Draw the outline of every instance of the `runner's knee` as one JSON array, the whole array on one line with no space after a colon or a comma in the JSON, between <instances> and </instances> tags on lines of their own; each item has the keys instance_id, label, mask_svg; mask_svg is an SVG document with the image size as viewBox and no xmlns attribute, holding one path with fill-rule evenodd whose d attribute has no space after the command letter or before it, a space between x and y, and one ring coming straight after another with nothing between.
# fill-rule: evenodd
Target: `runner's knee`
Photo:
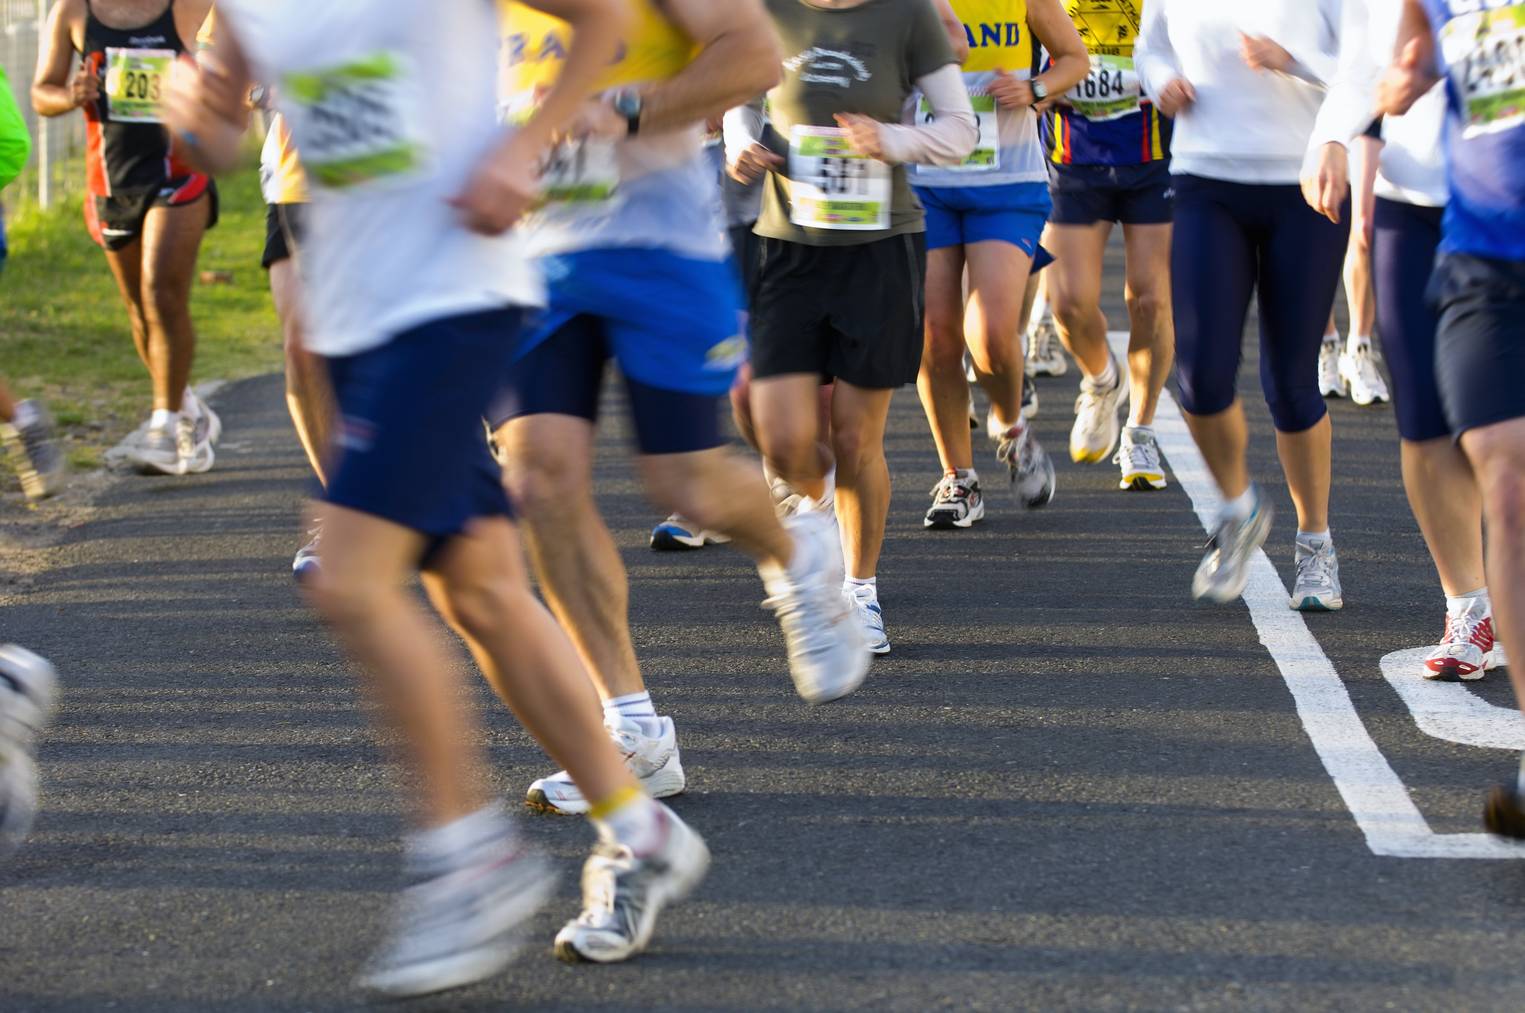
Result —
<instances>
[{"instance_id":1,"label":"runner's knee","mask_svg":"<svg viewBox=\"0 0 1525 1013\"><path fill-rule=\"evenodd\" d=\"M553 512L566 513L569 508L591 504L591 490L588 464L577 455L567 455L563 449L546 446L538 441L521 441L516 443L508 465L505 469L505 480L516 508L532 521Z\"/></svg>"}]
</instances>

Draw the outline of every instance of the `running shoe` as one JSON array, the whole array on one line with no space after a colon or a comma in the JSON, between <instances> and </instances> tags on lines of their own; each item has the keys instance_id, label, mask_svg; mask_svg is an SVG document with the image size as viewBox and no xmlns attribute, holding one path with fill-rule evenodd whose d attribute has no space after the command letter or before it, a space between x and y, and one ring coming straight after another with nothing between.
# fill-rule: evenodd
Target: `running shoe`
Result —
<instances>
[{"instance_id":1,"label":"running shoe","mask_svg":"<svg viewBox=\"0 0 1525 1013\"><path fill-rule=\"evenodd\" d=\"M1037 376L1062 376L1067 373L1069 365L1052 319L1047 317L1030 331L1028 338L1026 361L1028 373Z\"/></svg>"},{"instance_id":2,"label":"running shoe","mask_svg":"<svg viewBox=\"0 0 1525 1013\"><path fill-rule=\"evenodd\" d=\"M1369 343L1362 343L1339 357L1339 374L1343 385L1347 388L1351 401L1360 406L1369 406L1377 402L1386 403L1390 401L1390 395L1385 381L1377 368L1374 352Z\"/></svg>"},{"instance_id":3,"label":"running shoe","mask_svg":"<svg viewBox=\"0 0 1525 1013\"><path fill-rule=\"evenodd\" d=\"M140 473L172 475L178 476L207 472L215 463L215 453L209 440L210 424L206 416L191 418L181 413L172 425L149 428L140 442L127 448L129 459Z\"/></svg>"},{"instance_id":4,"label":"running shoe","mask_svg":"<svg viewBox=\"0 0 1525 1013\"><path fill-rule=\"evenodd\" d=\"M845 696L856 690L866 677L871 660L860 629L842 595L843 567L839 536L834 517L820 510L806 510L785 518L783 522L795 539L796 553L804 552L812 565L797 578L781 568L759 567L769 597L762 603L776 614L786 639L791 673L797 692L810 703L822 703Z\"/></svg>"},{"instance_id":5,"label":"running shoe","mask_svg":"<svg viewBox=\"0 0 1525 1013\"><path fill-rule=\"evenodd\" d=\"M186 413L195 418L205 418L207 427L207 441L215 447L220 441L223 427L219 416L209 404L187 387L183 401L183 407Z\"/></svg>"},{"instance_id":6,"label":"running shoe","mask_svg":"<svg viewBox=\"0 0 1525 1013\"><path fill-rule=\"evenodd\" d=\"M33 400L17 402L15 420L10 423L0 423L0 434L16 469L23 491L27 498L35 501L51 496L57 491L65 469L64 457L56 438L53 421L43 404Z\"/></svg>"},{"instance_id":7,"label":"running shoe","mask_svg":"<svg viewBox=\"0 0 1525 1013\"><path fill-rule=\"evenodd\" d=\"M606 716L605 725L617 749L647 795L653 798L667 798L682 793L687 785L681 762L673 721L667 717L660 717L660 733L655 737L646 735L640 723L629 719L612 721ZM526 805L541 812L576 815L586 813L590 806L567 772L563 770L533 782L527 792Z\"/></svg>"},{"instance_id":8,"label":"running shoe","mask_svg":"<svg viewBox=\"0 0 1525 1013\"><path fill-rule=\"evenodd\" d=\"M24 842L34 820L37 808L38 777L35 762L36 739L50 719L57 691L57 676L50 663L34 653L15 645L0 645L0 859L8 857Z\"/></svg>"},{"instance_id":9,"label":"running shoe","mask_svg":"<svg viewBox=\"0 0 1525 1013\"><path fill-rule=\"evenodd\" d=\"M1056 474L1052 461L1040 445L1030 426L1024 424L995 435L997 446L997 460L1006 466L1019 499L1026 509L1044 508L1052 501L1056 488Z\"/></svg>"},{"instance_id":10,"label":"running shoe","mask_svg":"<svg viewBox=\"0 0 1525 1013\"><path fill-rule=\"evenodd\" d=\"M550 863L515 840L505 818L490 839L475 843L436 868L414 868L397 910L393 930L357 980L361 988L395 998L426 995L479 982L499 973L524 947L523 927L554 893L556 876Z\"/></svg>"},{"instance_id":11,"label":"running shoe","mask_svg":"<svg viewBox=\"0 0 1525 1013\"><path fill-rule=\"evenodd\" d=\"M1496 786L1490 794L1485 808L1484 825L1489 832L1498 836L1518 840L1525 840L1525 798L1520 791L1517 782Z\"/></svg>"},{"instance_id":12,"label":"running shoe","mask_svg":"<svg viewBox=\"0 0 1525 1013\"><path fill-rule=\"evenodd\" d=\"M1325 397L1344 397L1347 393L1346 384L1341 371L1341 362L1340 343L1337 335L1326 335L1321 344L1318 361L1318 381L1321 395Z\"/></svg>"},{"instance_id":13,"label":"running shoe","mask_svg":"<svg viewBox=\"0 0 1525 1013\"><path fill-rule=\"evenodd\" d=\"M1208 545L1208 549L1194 575L1192 591L1194 597L1224 604L1241 596L1248 581L1248 569L1254 555L1262 546L1269 532L1274 510L1255 490L1255 506L1246 518L1238 518L1222 512Z\"/></svg>"},{"instance_id":14,"label":"running shoe","mask_svg":"<svg viewBox=\"0 0 1525 1013\"><path fill-rule=\"evenodd\" d=\"M1473 681L1482 679L1487 671L1504 665L1502 645L1495 638L1491 615L1485 603L1473 602L1463 612L1447 615L1443 638L1425 660L1422 674L1425 679L1447 681Z\"/></svg>"},{"instance_id":15,"label":"running shoe","mask_svg":"<svg viewBox=\"0 0 1525 1013\"><path fill-rule=\"evenodd\" d=\"M557 958L567 962L617 963L640 953L649 945L661 909L686 898L705 877L712 859L703 839L666 806L656 802L662 842L648 854L637 855L627 846L601 839L584 866L582 877L583 909L577 918L564 926L555 938L554 948Z\"/></svg>"},{"instance_id":16,"label":"running shoe","mask_svg":"<svg viewBox=\"0 0 1525 1013\"><path fill-rule=\"evenodd\" d=\"M1299 611L1335 611L1343 608L1343 602L1337 555L1331 537L1310 540L1297 539L1295 547L1296 577L1289 607Z\"/></svg>"},{"instance_id":17,"label":"running shoe","mask_svg":"<svg viewBox=\"0 0 1525 1013\"><path fill-rule=\"evenodd\" d=\"M1032 419L1039 413L1039 395L1035 384L1030 376L1024 372L1020 406L1021 415L1026 419Z\"/></svg>"},{"instance_id":18,"label":"running shoe","mask_svg":"<svg viewBox=\"0 0 1525 1013\"><path fill-rule=\"evenodd\" d=\"M984 519L985 511L978 478L970 473L965 475L945 475L931 491L933 502L924 519L924 527L937 530L947 530L955 528L967 528Z\"/></svg>"},{"instance_id":19,"label":"running shoe","mask_svg":"<svg viewBox=\"0 0 1525 1013\"><path fill-rule=\"evenodd\" d=\"M700 529L678 514L673 514L653 529L650 540L651 549L659 551L681 551L698 549L711 545L725 544L730 541L729 537L716 532Z\"/></svg>"},{"instance_id":20,"label":"running shoe","mask_svg":"<svg viewBox=\"0 0 1525 1013\"><path fill-rule=\"evenodd\" d=\"M1129 389L1124 375L1113 360L1115 380L1111 388L1104 388L1098 380L1088 377L1083 378L1080 385L1080 393L1075 403L1075 418L1070 437L1070 451L1072 460L1077 463L1098 463L1108 458L1117 444L1122 427L1118 412L1128 397Z\"/></svg>"},{"instance_id":21,"label":"running shoe","mask_svg":"<svg viewBox=\"0 0 1525 1013\"><path fill-rule=\"evenodd\" d=\"M1163 489L1168 485L1160 451L1154 434L1150 431L1127 426L1122 433L1118 452L1114 455L1113 462L1121 467L1120 489L1144 491Z\"/></svg>"},{"instance_id":22,"label":"running shoe","mask_svg":"<svg viewBox=\"0 0 1525 1013\"><path fill-rule=\"evenodd\" d=\"M842 589L843 597L852 610L862 631L867 648L872 654L881 655L890 653L891 647L885 628L882 610L877 598L877 591L871 585L850 585Z\"/></svg>"},{"instance_id":23,"label":"running shoe","mask_svg":"<svg viewBox=\"0 0 1525 1013\"><path fill-rule=\"evenodd\" d=\"M973 362L972 357L966 349L963 355L963 365L966 381L972 386L977 385L978 381L978 375Z\"/></svg>"},{"instance_id":24,"label":"running shoe","mask_svg":"<svg viewBox=\"0 0 1525 1013\"><path fill-rule=\"evenodd\" d=\"M320 567L319 551L322 531L321 526L316 525L308 530L308 540L296 553L292 566L294 578L301 582L317 574Z\"/></svg>"},{"instance_id":25,"label":"running shoe","mask_svg":"<svg viewBox=\"0 0 1525 1013\"><path fill-rule=\"evenodd\" d=\"M796 513L806 498L803 494L798 492L783 477L775 477L770 483L770 495L774 503L776 511L781 518L786 518Z\"/></svg>"}]
</instances>

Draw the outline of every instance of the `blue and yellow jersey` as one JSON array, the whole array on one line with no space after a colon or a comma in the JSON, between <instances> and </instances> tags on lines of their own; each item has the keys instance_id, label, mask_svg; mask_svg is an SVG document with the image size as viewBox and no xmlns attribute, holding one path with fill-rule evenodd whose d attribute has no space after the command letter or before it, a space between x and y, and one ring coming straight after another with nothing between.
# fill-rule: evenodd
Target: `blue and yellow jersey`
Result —
<instances>
[{"instance_id":1,"label":"blue and yellow jersey","mask_svg":"<svg viewBox=\"0 0 1525 1013\"><path fill-rule=\"evenodd\" d=\"M500 9L503 29L502 86L503 95L527 94L551 85L559 74L571 36L566 23L513 0L501 0ZM699 51L695 43L662 15L651 0L630 0L634 22L615 62L601 76L595 90L602 91L670 79L690 64Z\"/></svg>"},{"instance_id":2,"label":"blue and yellow jersey","mask_svg":"<svg viewBox=\"0 0 1525 1013\"><path fill-rule=\"evenodd\" d=\"M953 10L963 25L970 52L961 69L967 74L1001 70L1013 73L1032 70L1034 62L1033 42L1027 25L1026 0L952 0Z\"/></svg>"},{"instance_id":3,"label":"blue and yellow jersey","mask_svg":"<svg viewBox=\"0 0 1525 1013\"><path fill-rule=\"evenodd\" d=\"M1160 114L1149 100L1140 95L1132 58L1143 0L1063 0L1091 57L1091 74L1065 96L1072 104L1056 106L1043 122L1043 139L1049 160L1057 164L1130 165L1169 160L1171 121Z\"/></svg>"}]
</instances>

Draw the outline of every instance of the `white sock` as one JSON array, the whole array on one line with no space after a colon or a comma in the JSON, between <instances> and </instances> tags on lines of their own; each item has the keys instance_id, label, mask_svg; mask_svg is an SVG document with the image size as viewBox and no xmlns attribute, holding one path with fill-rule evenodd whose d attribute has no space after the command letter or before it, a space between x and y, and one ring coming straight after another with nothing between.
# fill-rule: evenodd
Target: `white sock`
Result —
<instances>
[{"instance_id":1,"label":"white sock","mask_svg":"<svg viewBox=\"0 0 1525 1013\"><path fill-rule=\"evenodd\" d=\"M1110 390L1115 387L1119 380L1119 374L1115 360L1109 356L1106 369L1100 374L1095 377L1087 377L1092 383L1105 390Z\"/></svg>"},{"instance_id":2,"label":"white sock","mask_svg":"<svg viewBox=\"0 0 1525 1013\"><path fill-rule=\"evenodd\" d=\"M1331 531L1327 530L1320 532L1308 532L1299 530L1296 535L1296 542L1308 545L1321 541L1326 542L1331 539Z\"/></svg>"},{"instance_id":3,"label":"white sock","mask_svg":"<svg viewBox=\"0 0 1525 1013\"><path fill-rule=\"evenodd\" d=\"M501 804L495 802L477 811L440 826L413 832L405 839L409 863L424 871L455 867L476 847L511 834L513 829L509 816Z\"/></svg>"},{"instance_id":4,"label":"white sock","mask_svg":"<svg viewBox=\"0 0 1525 1013\"><path fill-rule=\"evenodd\" d=\"M36 403L30 400L24 400L16 403L15 417L10 422L18 429L26 429L40 420L41 413Z\"/></svg>"},{"instance_id":5,"label":"white sock","mask_svg":"<svg viewBox=\"0 0 1525 1013\"><path fill-rule=\"evenodd\" d=\"M1323 342L1326 344L1339 344L1339 334L1337 329L1332 328L1324 333Z\"/></svg>"},{"instance_id":6,"label":"white sock","mask_svg":"<svg viewBox=\"0 0 1525 1013\"><path fill-rule=\"evenodd\" d=\"M655 737L660 734L661 724L648 691L611 698L603 702L603 710L606 722L617 723L623 721L635 722L648 737Z\"/></svg>"},{"instance_id":7,"label":"white sock","mask_svg":"<svg viewBox=\"0 0 1525 1013\"><path fill-rule=\"evenodd\" d=\"M167 409L155 409L151 415L150 422L150 429L164 429L171 428L180 416L180 413L171 411Z\"/></svg>"},{"instance_id":8,"label":"white sock","mask_svg":"<svg viewBox=\"0 0 1525 1013\"><path fill-rule=\"evenodd\" d=\"M771 486L776 482L780 480L781 476L776 472L765 458L762 461L762 470L765 481Z\"/></svg>"},{"instance_id":9,"label":"white sock","mask_svg":"<svg viewBox=\"0 0 1525 1013\"><path fill-rule=\"evenodd\" d=\"M823 494L817 502L821 504L828 504L833 503L836 489L836 469L834 467L827 472L824 478L825 488Z\"/></svg>"},{"instance_id":10,"label":"white sock","mask_svg":"<svg viewBox=\"0 0 1525 1013\"><path fill-rule=\"evenodd\" d=\"M960 479L977 483L979 479L977 472L973 467L968 469L953 469L952 473L953 477Z\"/></svg>"},{"instance_id":11,"label":"white sock","mask_svg":"<svg viewBox=\"0 0 1525 1013\"><path fill-rule=\"evenodd\" d=\"M1133 433L1153 437L1155 434L1152 426L1134 422L1130 419L1127 425L1127 429Z\"/></svg>"},{"instance_id":12,"label":"white sock","mask_svg":"<svg viewBox=\"0 0 1525 1013\"><path fill-rule=\"evenodd\" d=\"M858 588L868 588L873 599L877 600L877 576L868 578L859 578L847 577L844 581L843 590L855 593Z\"/></svg>"},{"instance_id":13,"label":"white sock","mask_svg":"<svg viewBox=\"0 0 1525 1013\"><path fill-rule=\"evenodd\" d=\"M1359 335L1353 332L1347 337L1346 352L1353 355L1359 348L1370 348L1371 343L1371 339L1369 335Z\"/></svg>"},{"instance_id":14,"label":"white sock","mask_svg":"<svg viewBox=\"0 0 1525 1013\"><path fill-rule=\"evenodd\" d=\"M1486 585L1471 592L1455 596L1447 596L1446 602L1448 615L1458 615L1471 609L1476 603L1481 602L1485 613L1491 613L1491 601Z\"/></svg>"},{"instance_id":15,"label":"white sock","mask_svg":"<svg viewBox=\"0 0 1525 1013\"><path fill-rule=\"evenodd\" d=\"M643 793L634 795L610 813L592 820L601 837L608 841L627 846L638 856L650 854L661 842L661 822L659 806Z\"/></svg>"},{"instance_id":16,"label":"white sock","mask_svg":"<svg viewBox=\"0 0 1525 1013\"><path fill-rule=\"evenodd\" d=\"M1242 520L1249 517L1254 512L1257 500L1256 488L1252 484L1239 496L1224 502L1223 507L1224 514L1238 520Z\"/></svg>"},{"instance_id":17,"label":"white sock","mask_svg":"<svg viewBox=\"0 0 1525 1013\"><path fill-rule=\"evenodd\" d=\"M1046 296L1046 286L1039 285L1034 301L1027 331L1030 336L1047 321L1051 319L1049 302Z\"/></svg>"},{"instance_id":18,"label":"white sock","mask_svg":"<svg viewBox=\"0 0 1525 1013\"><path fill-rule=\"evenodd\" d=\"M182 404L182 413L193 419L199 418L202 414L202 407L199 399L191 388L187 387L183 393Z\"/></svg>"}]
</instances>

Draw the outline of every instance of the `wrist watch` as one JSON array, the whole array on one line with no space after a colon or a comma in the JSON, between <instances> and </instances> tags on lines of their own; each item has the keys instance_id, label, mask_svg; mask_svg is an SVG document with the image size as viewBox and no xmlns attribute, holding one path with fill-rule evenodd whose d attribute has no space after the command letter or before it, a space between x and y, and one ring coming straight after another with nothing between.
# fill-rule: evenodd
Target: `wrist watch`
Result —
<instances>
[{"instance_id":1,"label":"wrist watch","mask_svg":"<svg viewBox=\"0 0 1525 1013\"><path fill-rule=\"evenodd\" d=\"M627 126L627 136L634 137L639 133L643 102L642 98L639 94L632 92L621 92L613 99L613 107L616 113L625 118Z\"/></svg>"},{"instance_id":2,"label":"wrist watch","mask_svg":"<svg viewBox=\"0 0 1525 1013\"><path fill-rule=\"evenodd\" d=\"M1048 98L1049 94L1047 87L1041 80L1034 78L1029 81L1034 97L1034 105L1044 101Z\"/></svg>"}]
</instances>

